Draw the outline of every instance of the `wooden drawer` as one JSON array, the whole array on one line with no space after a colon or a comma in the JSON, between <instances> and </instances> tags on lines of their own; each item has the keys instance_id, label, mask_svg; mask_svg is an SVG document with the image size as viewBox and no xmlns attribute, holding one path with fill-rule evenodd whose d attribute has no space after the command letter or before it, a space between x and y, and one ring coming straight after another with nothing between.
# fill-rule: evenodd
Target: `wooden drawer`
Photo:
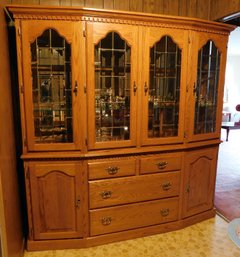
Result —
<instances>
[{"instance_id":1,"label":"wooden drawer","mask_svg":"<svg viewBox=\"0 0 240 257\"><path fill-rule=\"evenodd\" d=\"M178 218L179 201L178 198L172 198L170 199L166 199L126 205L95 210L90 210L90 232L91 236L120 231L142 227L154 225L177 220Z\"/></svg>"},{"instance_id":2,"label":"wooden drawer","mask_svg":"<svg viewBox=\"0 0 240 257\"><path fill-rule=\"evenodd\" d=\"M95 161L89 161L88 164L88 168L89 178L90 180L95 179L107 178L118 177L124 176L135 175L136 171L136 159L126 159L122 158L122 159L113 160Z\"/></svg>"},{"instance_id":3,"label":"wooden drawer","mask_svg":"<svg viewBox=\"0 0 240 257\"><path fill-rule=\"evenodd\" d=\"M161 155L146 157L141 158L140 163L140 174L155 173L168 171L179 170L181 169L182 159L182 154L178 153L179 154L171 154Z\"/></svg>"},{"instance_id":4,"label":"wooden drawer","mask_svg":"<svg viewBox=\"0 0 240 257\"><path fill-rule=\"evenodd\" d=\"M179 194L180 182L180 171L176 171L174 172L170 172L158 174L150 175L137 176L124 178L112 179L97 181L90 181L89 183L90 209L115 205L131 203L162 198L176 196Z\"/></svg>"}]
</instances>

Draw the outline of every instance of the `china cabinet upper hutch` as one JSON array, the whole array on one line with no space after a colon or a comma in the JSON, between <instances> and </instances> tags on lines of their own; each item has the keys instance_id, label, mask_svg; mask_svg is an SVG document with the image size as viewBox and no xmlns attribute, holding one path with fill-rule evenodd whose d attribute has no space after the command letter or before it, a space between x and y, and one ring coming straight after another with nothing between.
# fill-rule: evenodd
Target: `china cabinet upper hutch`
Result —
<instances>
[{"instance_id":1,"label":"china cabinet upper hutch","mask_svg":"<svg viewBox=\"0 0 240 257\"><path fill-rule=\"evenodd\" d=\"M7 6L15 21L18 61L18 68L23 147L22 157L24 161L29 230L27 249L32 250L55 249L84 247L174 230L214 216L213 201L220 130L227 43L228 36L233 26L196 19L80 8L22 6Z\"/></svg>"}]
</instances>

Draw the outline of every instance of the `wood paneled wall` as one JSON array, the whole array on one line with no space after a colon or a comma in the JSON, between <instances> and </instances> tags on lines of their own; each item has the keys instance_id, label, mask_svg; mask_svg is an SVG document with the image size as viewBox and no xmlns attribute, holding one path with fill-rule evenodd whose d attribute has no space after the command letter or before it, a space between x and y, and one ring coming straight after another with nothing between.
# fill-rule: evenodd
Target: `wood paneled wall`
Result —
<instances>
[{"instance_id":1,"label":"wood paneled wall","mask_svg":"<svg viewBox=\"0 0 240 257\"><path fill-rule=\"evenodd\" d=\"M21 214L20 207L18 174L15 148L16 146L14 138L14 126L12 102L11 87L8 44L7 29L3 7L11 2L7 0L0 0L0 51L1 64L0 73L0 213L1 235L3 246L3 257L18 257L23 256L23 238Z\"/></svg>"},{"instance_id":2,"label":"wood paneled wall","mask_svg":"<svg viewBox=\"0 0 240 257\"><path fill-rule=\"evenodd\" d=\"M11 4L32 4L41 5L74 6L82 6L96 8L110 9L141 12L163 14L184 16L195 17L206 19L209 19L210 15L210 0L11 0Z\"/></svg>"}]
</instances>

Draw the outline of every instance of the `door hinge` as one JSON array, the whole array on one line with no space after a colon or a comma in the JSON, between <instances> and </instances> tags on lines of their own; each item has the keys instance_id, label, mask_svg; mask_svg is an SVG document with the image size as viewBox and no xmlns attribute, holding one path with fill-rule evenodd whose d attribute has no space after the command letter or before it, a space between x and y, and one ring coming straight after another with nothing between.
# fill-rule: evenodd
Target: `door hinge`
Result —
<instances>
[{"instance_id":1,"label":"door hinge","mask_svg":"<svg viewBox=\"0 0 240 257\"><path fill-rule=\"evenodd\" d=\"M84 84L84 92L86 95L87 89L86 84Z\"/></svg>"},{"instance_id":2,"label":"door hinge","mask_svg":"<svg viewBox=\"0 0 240 257\"><path fill-rule=\"evenodd\" d=\"M84 26L83 31L83 37L86 37L86 28Z\"/></svg>"},{"instance_id":3,"label":"door hinge","mask_svg":"<svg viewBox=\"0 0 240 257\"><path fill-rule=\"evenodd\" d=\"M188 42L190 45L191 41L191 38L189 34L188 38Z\"/></svg>"},{"instance_id":4,"label":"door hinge","mask_svg":"<svg viewBox=\"0 0 240 257\"><path fill-rule=\"evenodd\" d=\"M19 27L17 31L18 31L18 36L21 36L21 29Z\"/></svg>"},{"instance_id":5,"label":"door hinge","mask_svg":"<svg viewBox=\"0 0 240 257\"><path fill-rule=\"evenodd\" d=\"M23 95L24 93L24 87L25 86L21 85L20 90Z\"/></svg>"}]
</instances>

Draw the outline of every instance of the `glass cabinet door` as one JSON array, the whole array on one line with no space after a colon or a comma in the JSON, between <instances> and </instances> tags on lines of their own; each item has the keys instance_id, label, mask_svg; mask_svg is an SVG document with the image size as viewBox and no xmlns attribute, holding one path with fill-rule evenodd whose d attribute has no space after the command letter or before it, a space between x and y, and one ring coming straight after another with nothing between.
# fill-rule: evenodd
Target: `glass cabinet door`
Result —
<instances>
[{"instance_id":1,"label":"glass cabinet door","mask_svg":"<svg viewBox=\"0 0 240 257\"><path fill-rule=\"evenodd\" d=\"M88 99L89 103L89 108L93 107L92 111L89 114L89 126L90 124L89 144L90 148L120 147L127 146L134 144L134 129L136 121L134 106L136 101L137 87L136 79L134 79L135 69L134 58L136 46L133 43L135 39L134 30L133 31L133 35L125 37L123 28L118 31L104 28L96 42L92 42L92 52L89 53L89 57L94 60L94 67L89 68L93 73L94 80L90 83L87 84L92 86L90 90L94 93L93 97ZM94 24L93 29L98 30L99 24ZM130 29L127 26L126 30Z\"/></svg>"},{"instance_id":2,"label":"glass cabinet door","mask_svg":"<svg viewBox=\"0 0 240 257\"><path fill-rule=\"evenodd\" d=\"M178 32L173 32L165 34L161 34L153 29L149 30L149 41L145 41L145 45L148 46L143 48L149 50L145 52L148 57L148 65L145 66L145 75L143 83L144 105L143 119L144 123L143 134L144 132L143 144L159 144L169 142L169 143L181 141L183 137L183 108L180 107L183 106L182 96L184 93L184 79L185 65L184 61L187 50ZM147 58L144 54L143 59Z\"/></svg>"},{"instance_id":3,"label":"glass cabinet door","mask_svg":"<svg viewBox=\"0 0 240 257\"><path fill-rule=\"evenodd\" d=\"M53 29L46 29L31 45L31 57L32 87L34 114L35 143L55 143L59 142L63 143L68 142L73 142L72 123L72 94L71 71L71 49L70 44Z\"/></svg>"},{"instance_id":4,"label":"glass cabinet door","mask_svg":"<svg viewBox=\"0 0 240 257\"><path fill-rule=\"evenodd\" d=\"M213 41L209 40L198 52L197 80L196 86L194 84L195 100L194 128L194 134L198 134L211 133L216 131L216 116L217 110L218 90L220 63L221 56L219 51Z\"/></svg>"},{"instance_id":5,"label":"glass cabinet door","mask_svg":"<svg viewBox=\"0 0 240 257\"><path fill-rule=\"evenodd\" d=\"M73 103L76 102L78 91L78 85L79 81L77 79L73 81L73 63L74 55L72 43L72 38L67 38L69 33L65 37L63 31L54 26L51 28L41 29L38 34L34 33L35 37L32 37L28 45L30 49L30 56L26 55L30 62L30 71L29 75L24 71L26 76L31 76L30 85L25 84L26 91L26 115L29 116L27 127L29 146L30 150L52 149L56 150L69 149L74 149L79 148L78 137L74 127L75 122L74 117ZM24 34L24 39L31 36L30 31L29 34ZM73 37L73 28L70 36ZM30 98L27 98L28 93Z\"/></svg>"},{"instance_id":6,"label":"glass cabinet door","mask_svg":"<svg viewBox=\"0 0 240 257\"><path fill-rule=\"evenodd\" d=\"M189 94L193 96L189 98L190 100L188 105L190 118L188 138L190 141L197 140L203 140L213 138L220 138L221 118L223 99L223 93L224 79L226 55L226 49L227 39L225 36L213 35L210 36L206 33L198 33L198 35L192 35L196 38L192 42L192 49L194 51L189 54L193 57L190 61L190 66L192 69L193 74Z\"/></svg>"}]
</instances>

